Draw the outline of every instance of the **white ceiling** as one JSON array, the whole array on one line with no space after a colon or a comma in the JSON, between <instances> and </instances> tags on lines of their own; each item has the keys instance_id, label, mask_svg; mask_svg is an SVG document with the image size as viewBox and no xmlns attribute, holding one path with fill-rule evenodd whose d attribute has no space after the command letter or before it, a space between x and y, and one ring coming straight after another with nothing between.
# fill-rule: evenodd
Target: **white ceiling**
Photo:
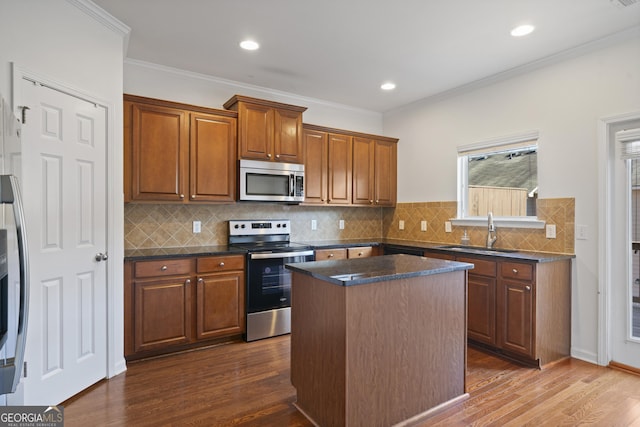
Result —
<instances>
[{"instance_id":1,"label":"white ceiling","mask_svg":"<svg viewBox=\"0 0 640 427\"><path fill-rule=\"evenodd\" d=\"M609 0L250 0L92 0L99 6L131 28L127 57L133 59L375 111L382 112L523 66L640 25L640 1L624 8ZM537 28L531 35L521 38L510 37L509 31L515 26L524 23L534 24ZM238 43L245 38L252 38L262 45L258 51L248 52L239 48ZM382 92L380 84L389 80L395 82L398 88L391 92Z\"/></svg>"}]
</instances>

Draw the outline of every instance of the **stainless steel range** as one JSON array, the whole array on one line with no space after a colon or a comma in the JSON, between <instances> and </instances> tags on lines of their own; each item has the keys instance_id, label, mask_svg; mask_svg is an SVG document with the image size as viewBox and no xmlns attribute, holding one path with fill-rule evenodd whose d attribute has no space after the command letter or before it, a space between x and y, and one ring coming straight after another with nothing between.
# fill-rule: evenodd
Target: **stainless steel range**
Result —
<instances>
[{"instance_id":1,"label":"stainless steel range","mask_svg":"<svg viewBox=\"0 0 640 427\"><path fill-rule=\"evenodd\" d=\"M290 231L291 225L289 220L230 220L229 225L229 245L247 250L246 309L246 329L245 340L250 341L290 333L291 329L291 272L284 267L288 263L314 261L314 253L311 246L290 242Z\"/></svg>"}]
</instances>

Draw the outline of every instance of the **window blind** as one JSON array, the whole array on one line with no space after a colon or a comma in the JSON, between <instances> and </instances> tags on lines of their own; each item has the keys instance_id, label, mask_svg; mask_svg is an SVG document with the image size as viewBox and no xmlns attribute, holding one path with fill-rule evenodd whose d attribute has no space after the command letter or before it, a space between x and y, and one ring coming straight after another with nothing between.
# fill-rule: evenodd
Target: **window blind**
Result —
<instances>
[{"instance_id":1,"label":"window blind","mask_svg":"<svg viewBox=\"0 0 640 427\"><path fill-rule=\"evenodd\" d=\"M530 147L534 147L537 145L538 135L538 130L516 135L501 137L461 146L457 146L458 156L465 156L477 154L485 154L503 151L513 151Z\"/></svg>"},{"instance_id":2,"label":"window blind","mask_svg":"<svg viewBox=\"0 0 640 427\"><path fill-rule=\"evenodd\" d=\"M621 145L621 158L625 160L628 159L640 159L640 128L635 128L616 132L616 139Z\"/></svg>"}]
</instances>

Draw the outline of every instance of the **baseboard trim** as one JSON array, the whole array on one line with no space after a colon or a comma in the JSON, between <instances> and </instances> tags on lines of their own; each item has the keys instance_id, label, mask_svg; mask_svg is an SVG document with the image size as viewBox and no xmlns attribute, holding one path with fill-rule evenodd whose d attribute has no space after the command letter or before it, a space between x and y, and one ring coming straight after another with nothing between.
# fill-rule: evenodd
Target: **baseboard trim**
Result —
<instances>
[{"instance_id":1,"label":"baseboard trim","mask_svg":"<svg viewBox=\"0 0 640 427\"><path fill-rule=\"evenodd\" d=\"M609 367L616 370L628 373L638 376L640 376L640 368L636 368L631 366L616 362L612 361L610 361L608 367Z\"/></svg>"}]
</instances>

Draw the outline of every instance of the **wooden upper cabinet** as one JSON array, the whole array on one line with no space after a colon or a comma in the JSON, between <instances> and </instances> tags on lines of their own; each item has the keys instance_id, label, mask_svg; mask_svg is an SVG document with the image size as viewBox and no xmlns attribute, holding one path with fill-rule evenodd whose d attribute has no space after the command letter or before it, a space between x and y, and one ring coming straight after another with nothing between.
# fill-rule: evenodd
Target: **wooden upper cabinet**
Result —
<instances>
[{"instance_id":1,"label":"wooden upper cabinet","mask_svg":"<svg viewBox=\"0 0 640 427\"><path fill-rule=\"evenodd\" d=\"M304 204L326 204L328 192L328 134L325 132L307 129L303 130L303 139L305 154L305 168L304 187L305 195Z\"/></svg>"},{"instance_id":2,"label":"wooden upper cabinet","mask_svg":"<svg viewBox=\"0 0 640 427\"><path fill-rule=\"evenodd\" d=\"M397 195L397 146L396 141L378 140L358 137L354 137L353 144L353 205L395 206Z\"/></svg>"},{"instance_id":3,"label":"wooden upper cabinet","mask_svg":"<svg viewBox=\"0 0 640 427\"><path fill-rule=\"evenodd\" d=\"M190 201L233 202L235 199L236 177L236 153L235 149L236 141L236 119L228 117L223 117L201 113L191 113L190 142L191 149L190 164Z\"/></svg>"},{"instance_id":4,"label":"wooden upper cabinet","mask_svg":"<svg viewBox=\"0 0 640 427\"><path fill-rule=\"evenodd\" d=\"M125 195L129 195L130 200L182 201L184 197L188 175L189 135L188 113L183 110L161 106L125 102L125 129L129 128L131 132L125 132L125 156L130 155L129 162L125 161L130 179L130 185L125 190Z\"/></svg>"},{"instance_id":5,"label":"wooden upper cabinet","mask_svg":"<svg viewBox=\"0 0 640 427\"><path fill-rule=\"evenodd\" d=\"M295 163L304 163L304 151L302 131L302 114L307 108L236 95L224 104L224 108L233 110L238 112L238 158Z\"/></svg>"},{"instance_id":6,"label":"wooden upper cabinet","mask_svg":"<svg viewBox=\"0 0 640 427\"><path fill-rule=\"evenodd\" d=\"M199 202L235 202L236 170L236 132L237 126L236 113L129 95L124 95L124 186L125 202L138 201Z\"/></svg>"},{"instance_id":7,"label":"wooden upper cabinet","mask_svg":"<svg viewBox=\"0 0 640 427\"><path fill-rule=\"evenodd\" d=\"M352 137L347 135L331 133L328 136L328 198L327 203L330 204L346 205L351 204L352 184Z\"/></svg>"}]
</instances>

